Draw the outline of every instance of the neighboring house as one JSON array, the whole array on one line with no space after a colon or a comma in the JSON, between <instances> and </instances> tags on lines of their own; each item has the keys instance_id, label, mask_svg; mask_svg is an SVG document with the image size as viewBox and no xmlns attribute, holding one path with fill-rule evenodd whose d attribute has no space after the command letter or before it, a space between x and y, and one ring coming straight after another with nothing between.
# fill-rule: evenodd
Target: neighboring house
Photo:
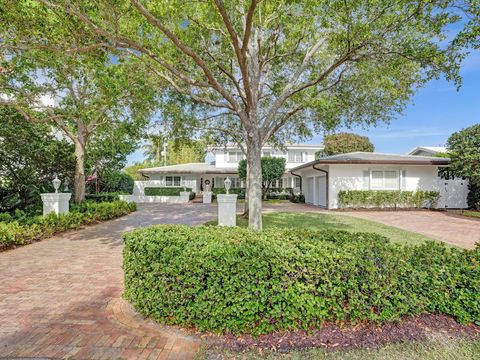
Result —
<instances>
[{"instance_id":1,"label":"neighboring house","mask_svg":"<svg viewBox=\"0 0 480 360\"><path fill-rule=\"evenodd\" d=\"M244 187L243 182L239 179L237 170L239 162L244 156L240 149L234 146L210 149L216 159L211 163L193 163L141 169L137 171L149 180L143 181L136 181L134 188L133 195L144 195L144 189L147 187L186 187L197 193L202 193L206 188L206 184L211 189L219 187L224 187L224 181L227 176L232 180L232 187ZM283 177L274 184L275 187L282 188L293 188L295 192L300 192L300 178L289 173L288 170L302 164L310 162L315 159L315 152L323 149L323 145L297 144L286 146L286 151L276 150L269 146L265 146L262 150L262 156L284 157L286 160L286 172Z\"/></svg>"},{"instance_id":2,"label":"neighboring house","mask_svg":"<svg viewBox=\"0 0 480 360\"><path fill-rule=\"evenodd\" d=\"M411 155L404 155L358 152L328 156L290 169L290 174L302 176L302 192L305 196L307 203L331 209L339 208L338 193L342 190L404 190L408 191L425 190L439 191L440 195L437 208L467 208L468 181L461 179L455 179L447 180L439 177L439 168L448 167L450 160L446 158Z\"/></svg>"},{"instance_id":3,"label":"neighboring house","mask_svg":"<svg viewBox=\"0 0 480 360\"><path fill-rule=\"evenodd\" d=\"M440 153L444 153L448 152L446 147L434 146L418 146L413 149L407 153L407 155L426 156L435 156Z\"/></svg>"}]
</instances>

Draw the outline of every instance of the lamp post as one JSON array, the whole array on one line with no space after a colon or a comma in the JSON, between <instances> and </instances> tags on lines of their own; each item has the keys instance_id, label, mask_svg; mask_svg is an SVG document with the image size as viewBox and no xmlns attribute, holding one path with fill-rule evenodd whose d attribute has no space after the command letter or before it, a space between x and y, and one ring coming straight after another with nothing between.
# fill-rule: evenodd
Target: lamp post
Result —
<instances>
[{"instance_id":1,"label":"lamp post","mask_svg":"<svg viewBox=\"0 0 480 360\"><path fill-rule=\"evenodd\" d=\"M232 184L231 178L227 177L224 181L224 186L226 190L226 194L217 194L218 212L218 224L221 226L236 226L236 208L237 194L228 194Z\"/></svg>"},{"instance_id":2,"label":"lamp post","mask_svg":"<svg viewBox=\"0 0 480 360\"><path fill-rule=\"evenodd\" d=\"M58 189L59 189L61 184L61 180L59 180L57 174L55 174L55 178L52 180L53 186L55 190L55 193L58 193Z\"/></svg>"},{"instance_id":3,"label":"lamp post","mask_svg":"<svg viewBox=\"0 0 480 360\"><path fill-rule=\"evenodd\" d=\"M224 186L226 190L226 193L228 196L229 192L229 191L231 187L231 182L232 184L231 178L230 180L228 176L224 181Z\"/></svg>"},{"instance_id":4,"label":"lamp post","mask_svg":"<svg viewBox=\"0 0 480 360\"><path fill-rule=\"evenodd\" d=\"M43 205L43 215L46 215L50 213L61 214L67 214L69 211L69 201L72 194L66 192L62 193L58 191L60 187L62 182L55 173L55 177L52 181L53 186L56 192L52 193L45 193L41 194Z\"/></svg>"}]
</instances>

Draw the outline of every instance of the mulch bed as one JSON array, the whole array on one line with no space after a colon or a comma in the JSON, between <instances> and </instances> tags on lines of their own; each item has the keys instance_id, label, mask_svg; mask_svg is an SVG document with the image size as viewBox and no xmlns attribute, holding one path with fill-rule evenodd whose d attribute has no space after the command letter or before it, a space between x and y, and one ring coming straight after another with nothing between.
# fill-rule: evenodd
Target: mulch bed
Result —
<instances>
[{"instance_id":1,"label":"mulch bed","mask_svg":"<svg viewBox=\"0 0 480 360\"><path fill-rule=\"evenodd\" d=\"M369 323L343 328L333 324L326 324L321 329L309 331L296 331L277 333L254 337L247 335L237 336L231 335L219 336L207 335L206 339L211 346L223 348L239 352L249 350L269 349L274 351L285 352L315 347L336 350L343 350L357 348L368 348L393 343L412 341L425 341L429 332L439 332L451 336L471 338L478 337L480 340L480 327L473 325L460 325L451 317L440 315L421 315L421 316L406 318L399 322L386 323L381 325Z\"/></svg>"}]
</instances>

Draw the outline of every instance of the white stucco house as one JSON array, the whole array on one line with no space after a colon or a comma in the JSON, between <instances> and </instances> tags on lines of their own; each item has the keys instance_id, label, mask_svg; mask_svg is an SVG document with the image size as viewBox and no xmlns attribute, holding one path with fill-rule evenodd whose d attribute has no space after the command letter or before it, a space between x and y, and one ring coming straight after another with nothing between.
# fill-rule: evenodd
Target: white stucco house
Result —
<instances>
[{"instance_id":1,"label":"white stucco house","mask_svg":"<svg viewBox=\"0 0 480 360\"><path fill-rule=\"evenodd\" d=\"M461 179L445 179L439 174L439 170L449 166L450 159L434 157L435 151L442 152L439 148L433 149L422 147L415 148L419 151L432 151L429 156L355 152L351 153L323 157L318 160L315 159L315 152L324 149L323 145L295 144L287 146L284 151L267 146L262 149L262 156L277 156L286 158L286 171L282 179L278 180L274 187L279 188L292 188L294 192L304 194L307 203L333 210L339 207L338 193L342 190L389 190L412 191L422 190L439 192L440 198L436 205L439 208L467 208L468 181ZM228 176L232 181L232 187L243 188L245 184L239 178L237 172L239 161L245 157L238 147L234 146L210 149L214 159L211 163L194 163L148 168L138 170L147 180L135 182L132 200L139 202L171 202L173 197L159 197L145 196L145 188L174 188L187 187L197 194L202 194L207 186L212 189L224 186L224 181ZM172 201L186 201L179 198Z\"/></svg>"},{"instance_id":2,"label":"white stucco house","mask_svg":"<svg viewBox=\"0 0 480 360\"><path fill-rule=\"evenodd\" d=\"M244 187L243 182L239 179L237 171L239 162L245 157L238 147L232 145L227 147L215 148L209 149L215 159L210 163L192 163L151 168L141 169L138 171L147 179L144 181L136 181L134 186L133 195L141 196L145 195L144 189L148 187L184 187L191 188L194 193L201 194L205 189L205 185L209 185L210 189L218 187L224 187L224 181L228 176L232 181L232 187ZM278 180L274 187L283 188L292 188L299 193L301 187L299 177L292 175L289 170L300 165L313 161L315 158L316 151L323 150L323 145L301 144L293 144L287 146L285 151L275 149L270 146L265 146L262 150L262 156L267 156L284 157L286 160L286 171L282 179Z\"/></svg>"},{"instance_id":3,"label":"white stucco house","mask_svg":"<svg viewBox=\"0 0 480 360\"><path fill-rule=\"evenodd\" d=\"M417 146L408 152L407 155L428 156L435 156L438 154L446 153L447 152L447 148L443 146Z\"/></svg>"},{"instance_id":4,"label":"white stucco house","mask_svg":"<svg viewBox=\"0 0 480 360\"><path fill-rule=\"evenodd\" d=\"M443 179L439 173L440 168L449 167L450 159L427 156L356 152L351 153L328 156L308 163L302 164L290 170L291 174L301 176L302 180L302 191L307 203L330 209L337 209L339 205L338 193L342 190L386 190L415 191L419 190L438 191L440 195L437 208L467 208L468 181L461 179Z\"/></svg>"}]
</instances>

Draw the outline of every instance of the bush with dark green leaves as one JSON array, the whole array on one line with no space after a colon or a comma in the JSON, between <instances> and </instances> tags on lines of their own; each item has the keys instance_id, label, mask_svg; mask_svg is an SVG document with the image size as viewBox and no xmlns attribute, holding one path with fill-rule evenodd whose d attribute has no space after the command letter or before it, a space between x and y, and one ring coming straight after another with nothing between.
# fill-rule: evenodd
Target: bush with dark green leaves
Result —
<instances>
[{"instance_id":1,"label":"bush with dark green leaves","mask_svg":"<svg viewBox=\"0 0 480 360\"><path fill-rule=\"evenodd\" d=\"M185 191L183 187L147 187L144 189L145 195L150 196L179 196L181 192ZM187 191L191 192L193 190L190 188L186 188L186 192Z\"/></svg>"},{"instance_id":2,"label":"bush with dark green leaves","mask_svg":"<svg viewBox=\"0 0 480 360\"><path fill-rule=\"evenodd\" d=\"M291 202L296 203L305 203L305 196L302 194L296 194L298 195L293 195L290 199Z\"/></svg>"},{"instance_id":3,"label":"bush with dark green leaves","mask_svg":"<svg viewBox=\"0 0 480 360\"><path fill-rule=\"evenodd\" d=\"M69 214L57 215L53 213L46 216L37 216L31 217L27 216L5 215L0 216L0 250L13 246L17 246L27 244L66 230L78 228L79 226L120 217L136 210L136 204L120 201L94 203L96 202L83 202L82 204L73 206Z\"/></svg>"},{"instance_id":4,"label":"bush with dark green leaves","mask_svg":"<svg viewBox=\"0 0 480 360\"><path fill-rule=\"evenodd\" d=\"M468 188L469 188L469 192L467 198L467 202L470 209L475 210L480 210L480 182L479 184L473 183L475 182L470 182Z\"/></svg>"},{"instance_id":5,"label":"bush with dark green leaves","mask_svg":"<svg viewBox=\"0 0 480 360\"><path fill-rule=\"evenodd\" d=\"M341 208L430 208L434 207L438 200L439 196L439 192L433 191L412 191L368 190L343 190L338 193L339 204Z\"/></svg>"},{"instance_id":6,"label":"bush with dark green leaves","mask_svg":"<svg viewBox=\"0 0 480 360\"><path fill-rule=\"evenodd\" d=\"M173 225L164 225L135 230L124 235L125 298L142 314L163 323L189 327L194 326L203 331L261 334L287 330L319 328L324 322L331 322L355 324L366 321L381 322L398 320L405 316L426 313L439 313L453 316L462 323L475 322L480 325L480 248L473 250L458 250L433 242L412 246L391 243L384 237L376 234L275 228L260 232L236 227L230 228L210 226L192 227Z\"/></svg>"},{"instance_id":7,"label":"bush with dark green leaves","mask_svg":"<svg viewBox=\"0 0 480 360\"><path fill-rule=\"evenodd\" d=\"M239 195L236 197L239 199L245 199L245 195L246 189L244 188L230 188L229 191L230 194L235 194ZM223 187L212 188L212 196L214 200L218 194L226 194L226 189Z\"/></svg>"},{"instance_id":8,"label":"bush with dark green leaves","mask_svg":"<svg viewBox=\"0 0 480 360\"><path fill-rule=\"evenodd\" d=\"M102 193L86 194L85 196L85 200L89 201L100 202L110 202L119 200L119 193L115 192L100 192Z\"/></svg>"}]
</instances>

